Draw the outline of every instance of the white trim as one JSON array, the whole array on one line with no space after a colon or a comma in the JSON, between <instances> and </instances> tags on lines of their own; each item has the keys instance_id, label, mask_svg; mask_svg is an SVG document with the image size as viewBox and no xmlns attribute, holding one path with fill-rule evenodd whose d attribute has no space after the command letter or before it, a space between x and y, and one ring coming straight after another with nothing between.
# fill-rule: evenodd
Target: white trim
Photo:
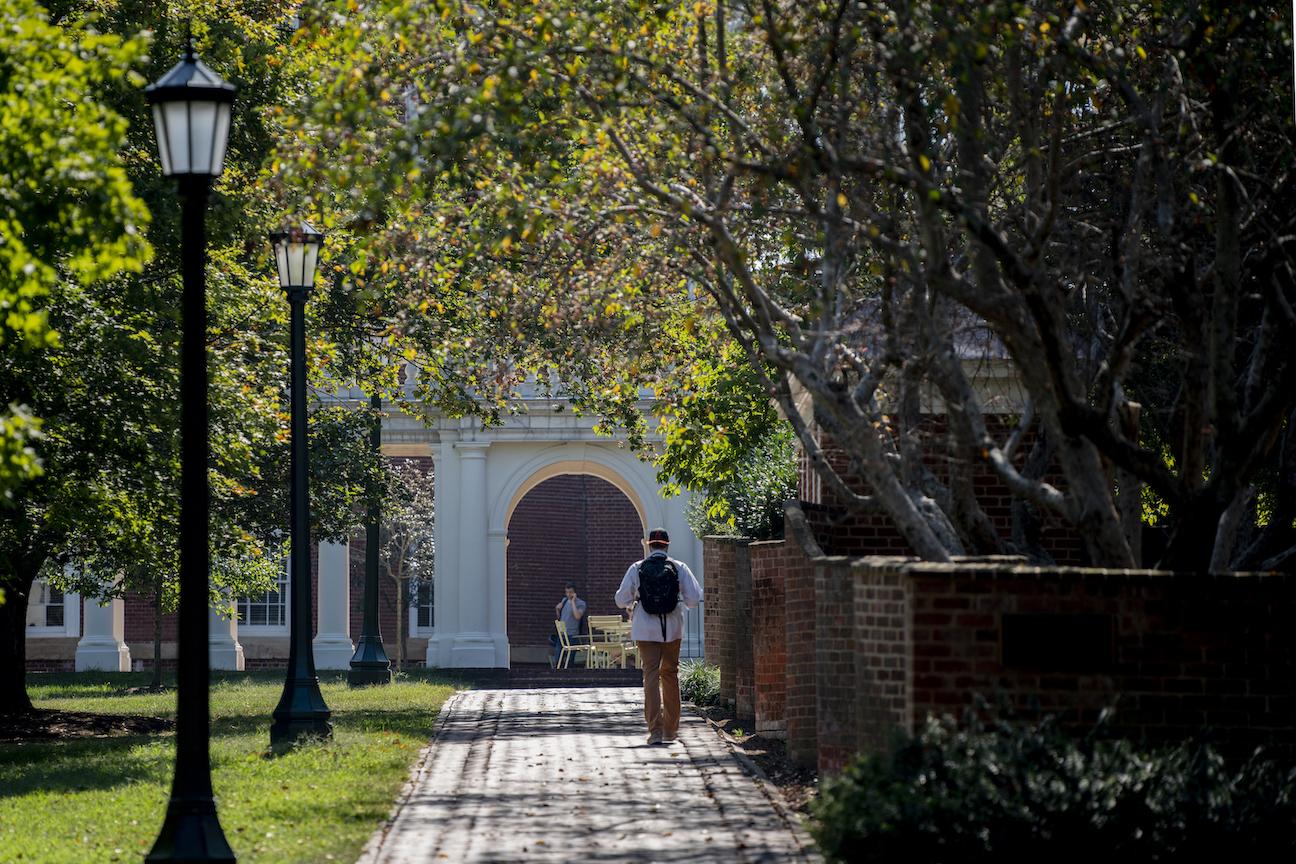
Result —
<instances>
[{"instance_id":1,"label":"white trim","mask_svg":"<svg viewBox=\"0 0 1296 864\"><path fill-rule=\"evenodd\" d=\"M81 600L80 595L74 592L65 592L63 605L64 611L64 622L61 627L39 626L28 626L25 631L27 638L58 638L81 637ZM38 583L44 583L48 580L38 579L33 582L33 589Z\"/></svg>"},{"instance_id":2,"label":"white trim","mask_svg":"<svg viewBox=\"0 0 1296 864\"><path fill-rule=\"evenodd\" d=\"M290 631L292 608L292 601L290 557L286 556L283 565L284 579L282 592L284 609L285 611L283 625L259 624L252 624L245 620L240 609L240 605L250 601L250 598L243 597L235 600L234 607L234 612L237 618L237 625L239 634L256 637L290 636Z\"/></svg>"}]
</instances>

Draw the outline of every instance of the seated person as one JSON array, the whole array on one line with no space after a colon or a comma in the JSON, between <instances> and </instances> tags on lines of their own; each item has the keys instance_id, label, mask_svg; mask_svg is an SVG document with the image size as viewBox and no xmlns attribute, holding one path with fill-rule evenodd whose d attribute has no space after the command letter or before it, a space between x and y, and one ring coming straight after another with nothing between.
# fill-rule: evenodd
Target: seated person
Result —
<instances>
[{"instance_id":1,"label":"seated person","mask_svg":"<svg viewBox=\"0 0 1296 864\"><path fill-rule=\"evenodd\" d=\"M564 624L570 643L575 644L580 640L581 622L586 612L587 603L578 597L574 583L568 582L565 587L564 597L555 607L555 618ZM551 666L556 667L561 654L561 646L556 632L549 637L553 649L551 660Z\"/></svg>"}]
</instances>

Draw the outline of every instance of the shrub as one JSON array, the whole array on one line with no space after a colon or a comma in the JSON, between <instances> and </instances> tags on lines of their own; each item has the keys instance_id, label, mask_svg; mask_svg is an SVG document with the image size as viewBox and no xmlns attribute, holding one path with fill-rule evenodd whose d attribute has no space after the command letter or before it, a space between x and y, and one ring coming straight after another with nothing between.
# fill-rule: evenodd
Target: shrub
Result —
<instances>
[{"instance_id":1,"label":"shrub","mask_svg":"<svg viewBox=\"0 0 1296 864\"><path fill-rule=\"evenodd\" d=\"M970 862L1023 860L1129 862L1208 860L1296 860L1296 770L1284 770L1256 755L1239 767L1229 767L1215 750L1200 741L1160 750L1144 750L1125 741L1067 737L1047 721L1034 725L998 723L989 728L970 719L963 729L947 718L929 722L917 737L899 741L889 757L859 756L840 776L824 781L815 809L815 838L830 859L855 862Z\"/></svg>"},{"instance_id":2,"label":"shrub","mask_svg":"<svg viewBox=\"0 0 1296 864\"><path fill-rule=\"evenodd\" d=\"M684 660L680 666L680 690L682 699L698 706L707 706L716 704L719 700L720 682L720 672L719 667L707 665L702 660Z\"/></svg>"}]
</instances>

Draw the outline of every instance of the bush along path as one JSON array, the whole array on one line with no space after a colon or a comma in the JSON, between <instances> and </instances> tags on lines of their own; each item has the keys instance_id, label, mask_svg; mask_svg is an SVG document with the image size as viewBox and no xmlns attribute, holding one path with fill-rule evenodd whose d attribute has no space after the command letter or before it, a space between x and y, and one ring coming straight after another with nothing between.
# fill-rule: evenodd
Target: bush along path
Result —
<instances>
[{"instance_id":1,"label":"bush along path","mask_svg":"<svg viewBox=\"0 0 1296 864\"><path fill-rule=\"evenodd\" d=\"M470 691L457 694L445 704L435 734L390 823L373 838L361 859L362 864L450 861L465 862L591 860L601 862L803 862L820 860L809 838L764 787L746 774L724 744L697 715L684 714L677 744L646 746L640 687L622 688Z\"/></svg>"},{"instance_id":2,"label":"bush along path","mask_svg":"<svg viewBox=\"0 0 1296 864\"><path fill-rule=\"evenodd\" d=\"M891 756L860 756L839 776L826 780L814 807L816 837L830 860L848 862L924 861L933 864L965 864L1035 860L1144 864L1148 862L1296 860L1296 769L1267 761L1259 753L1243 763L1229 764L1209 745L1198 741L1155 751L1123 741L1102 738L1102 724L1083 740L1064 735L1047 720L1036 724L1005 721L987 725L970 714L960 728L949 718L929 721L916 737L900 741Z\"/></svg>"}]
</instances>

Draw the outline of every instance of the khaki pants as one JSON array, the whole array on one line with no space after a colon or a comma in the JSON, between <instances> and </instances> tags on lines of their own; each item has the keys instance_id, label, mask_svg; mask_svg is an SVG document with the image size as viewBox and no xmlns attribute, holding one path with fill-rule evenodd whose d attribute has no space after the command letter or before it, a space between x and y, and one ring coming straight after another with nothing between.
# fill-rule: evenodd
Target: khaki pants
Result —
<instances>
[{"instance_id":1,"label":"khaki pants","mask_svg":"<svg viewBox=\"0 0 1296 864\"><path fill-rule=\"evenodd\" d=\"M681 640L666 643L645 641L637 641L640 664L643 672L644 690L644 709L645 719L649 732L660 732L665 738L673 738L677 735L681 713L678 670Z\"/></svg>"}]
</instances>

